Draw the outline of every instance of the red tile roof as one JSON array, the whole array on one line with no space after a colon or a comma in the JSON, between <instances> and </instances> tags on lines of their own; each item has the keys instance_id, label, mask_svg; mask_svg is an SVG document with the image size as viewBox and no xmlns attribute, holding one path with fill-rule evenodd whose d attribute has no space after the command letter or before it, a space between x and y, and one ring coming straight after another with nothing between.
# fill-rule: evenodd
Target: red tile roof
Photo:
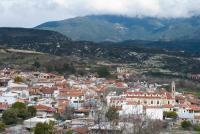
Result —
<instances>
[{"instance_id":1,"label":"red tile roof","mask_svg":"<svg viewBox=\"0 0 200 134\"><path fill-rule=\"evenodd\" d=\"M44 94L53 94L55 89L56 88L49 88L45 87L47 88L42 87L40 90L40 92L42 92Z\"/></svg>"},{"instance_id":2,"label":"red tile roof","mask_svg":"<svg viewBox=\"0 0 200 134\"><path fill-rule=\"evenodd\" d=\"M165 108L172 108L174 107L170 104L166 104L162 106Z\"/></svg>"},{"instance_id":3,"label":"red tile roof","mask_svg":"<svg viewBox=\"0 0 200 134\"><path fill-rule=\"evenodd\" d=\"M196 105L189 105L190 110L196 111L200 111L200 107Z\"/></svg>"},{"instance_id":4,"label":"red tile roof","mask_svg":"<svg viewBox=\"0 0 200 134\"><path fill-rule=\"evenodd\" d=\"M146 108L163 108L160 106L143 106Z\"/></svg>"},{"instance_id":5,"label":"red tile roof","mask_svg":"<svg viewBox=\"0 0 200 134\"><path fill-rule=\"evenodd\" d=\"M75 132L79 134L85 134L89 132L89 129L85 127L86 128L73 128L72 130Z\"/></svg>"},{"instance_id":6,"label":"red tile roof","mask_svg":"<svg viewBox=\"0 0 200 134\"><path fill-rule=\"evenodd\" d=\"M75 110L75 112L78 112L85 113L89 112L89 109L86 109L82 108L82 109Z\"/></svg>"},{"instance_id":7,"label":"red tile roof","mask_svg":"<svg viewBox=\"0 0 200 134\"><path fill-rule=\"evenodd\" d=\"M56 110L54 108L43 105L40 104L40 105L33 106L37 109L36 110L50 112L55 112Z\"/></svg>"},{"instance_id":8,"label":"red tile roof","mask_svg":"<svg viewBox=\"0 0 200 134\"><path fill-rule=\"evenodd\" d=\"M70 89L64 88L66 89L59 89L61 97L62 96L66 96L75 97L84 96L85 92L84 94L84 91L74 89Z\"/></svg>"}]
</instances>

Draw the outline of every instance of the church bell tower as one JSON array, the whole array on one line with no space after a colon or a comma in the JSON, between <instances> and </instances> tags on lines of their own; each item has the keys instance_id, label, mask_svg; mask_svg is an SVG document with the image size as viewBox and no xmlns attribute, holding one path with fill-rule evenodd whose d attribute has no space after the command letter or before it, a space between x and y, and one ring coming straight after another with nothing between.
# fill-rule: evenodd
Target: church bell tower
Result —
<instances>
[{"instance_id":1,"label":"church bell tower","mask_svg":"<svg viewBox=\"0 0 200 134\"><path fill-rule=\"evenodd\" d=\"M176 90L175 81L172 81L171 85L171 89L173 91L171 91L173 99L174 97L175 99L175 94Z\"/></svg>"}]
</instances>

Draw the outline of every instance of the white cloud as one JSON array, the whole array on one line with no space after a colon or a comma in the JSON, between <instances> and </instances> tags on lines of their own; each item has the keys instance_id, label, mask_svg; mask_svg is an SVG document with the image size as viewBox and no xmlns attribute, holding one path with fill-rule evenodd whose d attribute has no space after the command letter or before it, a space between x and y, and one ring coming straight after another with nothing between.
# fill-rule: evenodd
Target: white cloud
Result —
<instances>
[{"instance_id":1,"label":"white cloud","mask_svg":"<svg viewBox=\"0 0 200 134\"><path fill-rule=\"evenodd\" d=\"M0 26L15 26L32 27L41 23L52 20L57 20L64 19L77 16L81 16L93 14L117 14L131 16L142 16L165 17L187 17L200 14L200 10L199 6L200 4L200 0L0 0Z\"/></svg>"}]
</instances>

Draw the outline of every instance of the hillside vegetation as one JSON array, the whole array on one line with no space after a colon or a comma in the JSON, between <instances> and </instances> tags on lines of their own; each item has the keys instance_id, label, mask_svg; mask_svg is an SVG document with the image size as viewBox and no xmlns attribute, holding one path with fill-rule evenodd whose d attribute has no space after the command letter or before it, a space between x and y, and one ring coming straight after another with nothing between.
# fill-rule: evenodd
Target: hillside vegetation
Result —
<instances>
[{"instance_id":1,"label":"hillside vegetation","mask_svg":"<svg viewBox=\"0 0 200 134\"><path fill-rule=\"evenodd\" d=\"M56 31L61 33L73 39L78 41L83 40L99 42L104 41L112 41L116 42L128 40L155 40L160 41L158 40L166 41L192 39L199 39L200 32L200 17L196 16L188 18L163 18L141 17L131 17L111 15L93 15L89 16L80 17L58 21L47 22L35 27L35 28L40 29L44 29Z\"/></svg>"}]
</instances>

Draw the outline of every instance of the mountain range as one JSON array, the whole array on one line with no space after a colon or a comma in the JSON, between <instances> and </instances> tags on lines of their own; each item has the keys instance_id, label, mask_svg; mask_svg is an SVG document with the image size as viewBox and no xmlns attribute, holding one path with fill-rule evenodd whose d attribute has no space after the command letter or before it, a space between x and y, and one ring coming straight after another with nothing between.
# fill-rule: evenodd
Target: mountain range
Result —
<instances>
[{"instance_id":1,"label":"mountain range","mask_svg":"<svg viewBox=\"0 0 200 134\"><path fill-rule=\"evenodd\" d=\"M186 40L199 40L200 32L200 16L195 16L188 18L164 18L142 17L132 17L112 15L91 15L89 16L79 17L58 21L47 22L42 24L35 27L37 29L42 29L56 31L65 35L73 40L79 41L82 40L99 42L106 41L112 41L117 42L127 40L139 40L162 41Z\"/></svg>"},{"instance_id":2,"label":"mountain range","mask_svg":"<svg viewBox=\"0 0 200 134\"><path fill-rule=\"evenodd\" d=\"M87 64L90 63L95 65L99 61L107 61L115 63L121 63L134 64L134 68L143 68L144 71L151 68L169 70L173 72L182 73L200 73L199 65L200 67L200 61L198 57L200 57L200 41L198 40L157 41L149 41L133 40L114 43L115 42L103 42L97 43L90 41L74 41L67 37L59 33L54 31L33 29L19 28L0 28L0 49L2 58L0 62L5 66L7 65L3 64L10 59L11 59L15 65L15 55L20 52L24 50L28 50L34 53L30 57L32 60L35 56L34 52L40 52L48 54L47 57L51 58L52 57L56 59L55 55L56 56L63 57L68 57L74 62ZM9 49L14 50L19 49L14 54L9 55L8 49ZM159 70L156 71L155 75L159 75ZM6 52L7 58L3 58L5 55ZM152 75L152 72L147 71Z\"/></svg>"}]
</instances>

